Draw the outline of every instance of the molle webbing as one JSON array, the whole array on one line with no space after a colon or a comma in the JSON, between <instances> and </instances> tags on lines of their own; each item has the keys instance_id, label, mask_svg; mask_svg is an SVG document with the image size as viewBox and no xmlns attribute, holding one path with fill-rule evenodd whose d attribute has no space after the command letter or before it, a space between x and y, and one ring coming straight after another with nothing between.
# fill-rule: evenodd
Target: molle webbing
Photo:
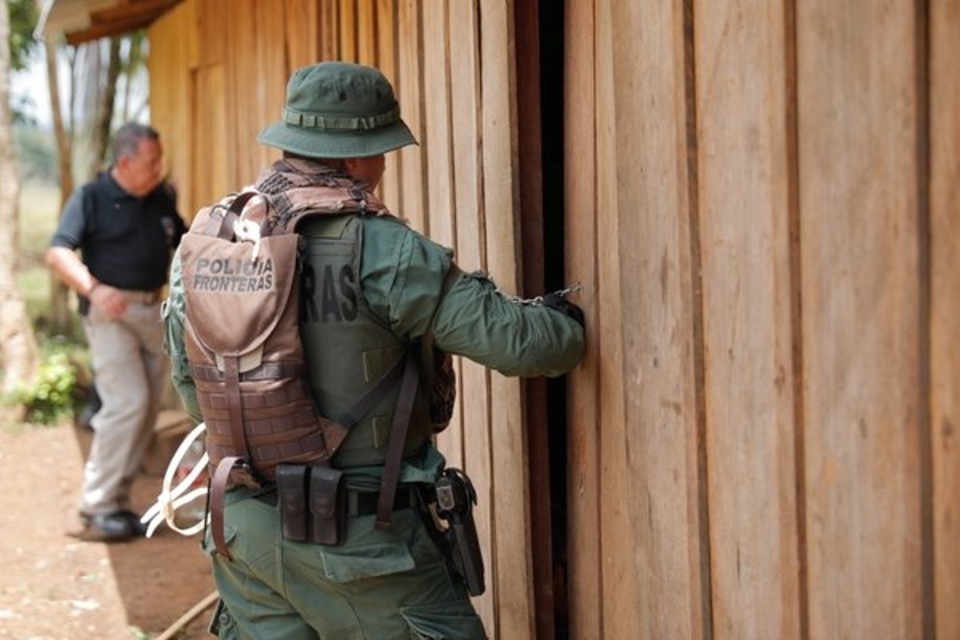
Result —
<instances>
[{"instance_id":1,"label":"molle webbing","mask_svg":"<svg viewBox=\"0 0 960 640\"><path fill-rule=\"evenodd\" d=\"M299 328L300 290L298 222L305 217L351 213L386 213L379 201L349 181L325 174L302 180L297 175L276 172L261 182L288 188L270 193L246 192L200 211L180 247L187 310L185 343L196 386L198 400L207 428L207 448L213 473L211 492L212 531L217 551L229 559L223 533L223 509L227 484L273 482L277 464L327 464L346 438L350 426L366 415L382 396L397 384L408 356L401 358L353 407L332 419L317 415L308 385ZM234 231L239 223L248 229L253 221L260 237L236 239ZM403 450L403 438L392 445Z\"/></svg>"},{"instance_id":2,"label":"molle webbing","mask_svg":"<svg viewBox=\"0 0 960 640\"><path fill-rule=\"evenodd\" d=\"M181 247L187 315L186 347L197 389L198 402L209 430L207 439L211 465L216 468L222 458L237 457L250 462L255 478L272 481L275 464L283 461L320 462L327 461L346 436L346 428L316 414L310 394L304 382L305 365L298 330L299 290L297 260L300 239L294 234L280 234L263 238L256 244L234 240L232 229L242 210L256 200L256 193L246 192L226 203L201 211Z\"/></svg>"}]
</instances>

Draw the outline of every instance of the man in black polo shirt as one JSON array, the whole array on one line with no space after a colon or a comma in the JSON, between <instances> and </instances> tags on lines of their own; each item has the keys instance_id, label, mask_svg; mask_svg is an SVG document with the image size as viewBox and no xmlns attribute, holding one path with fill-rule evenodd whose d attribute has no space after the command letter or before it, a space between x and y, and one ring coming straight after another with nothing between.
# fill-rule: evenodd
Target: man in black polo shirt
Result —
<instances>
[{"instance_id":1,"label":"man in black polo shirt","mask_svg":"<svg viewBox=\"0 0 960 640\"><path fill-rule=\"evenodd\" d=\"M144 125L129 122L116 132L113 145L114 165L78 190L69 201L46 254L47 265L80 296L80 308L91 353L95 382L103 405L93 418L94 437L85 469L78 524L67 533L83 539L117 541L141 534L138 517L129 510L129 491L150 438L166 376L166 361L162 353L161 289L166 282L169 258L186 228L177 212L174 192L163 180L162 148L156 130ZM79 247L83 260L74 252Z\"/></svg>"}]
</instances>

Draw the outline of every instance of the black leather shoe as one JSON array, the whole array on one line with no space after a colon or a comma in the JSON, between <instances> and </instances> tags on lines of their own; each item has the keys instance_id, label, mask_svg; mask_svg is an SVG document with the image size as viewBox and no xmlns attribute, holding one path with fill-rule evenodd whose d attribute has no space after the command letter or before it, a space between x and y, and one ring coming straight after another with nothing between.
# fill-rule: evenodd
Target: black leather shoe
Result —
<instances>
[{"instance_id":1,"label":"black leather shoe","mask_svg":"<svg viewBox=\"0 0 960 640\"><path fill-rule=\"evenodd\" d=\"M67 532L70 536L87 541L116 542L126 541L142 535L141 528L134 525L133 521L121 511L104 514L98 514L91 516L82 515L79 528ZM126 512L131 516L135 516L131 512Z\"/></svg>"},{"instance_id":2,"label":"black leather shoe","mask_svg":"<svg viewBox=\"0 0 960 640\"><path fill-rule=\"evenodd\" d=\"M110 516L123 519L127 521L133 536L137 537L141 537L145 535L147 526L140 521L140 516L128 510L122 510L111 513Z\"/></svg>"}]
</instances>

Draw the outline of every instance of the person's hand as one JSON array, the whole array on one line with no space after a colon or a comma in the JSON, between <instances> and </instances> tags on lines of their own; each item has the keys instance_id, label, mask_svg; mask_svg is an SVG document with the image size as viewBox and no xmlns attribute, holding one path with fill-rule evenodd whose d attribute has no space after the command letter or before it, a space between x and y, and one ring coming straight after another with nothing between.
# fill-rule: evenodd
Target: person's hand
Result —
<instances>
[{"instance_id":1,"label":"person's hand","mask_svg":"<svg viewBox=\"0 0 960 640\"><path fill-rule=\"evenodd\" d=\"M561 312L578 322L581 326L585 326L585 318L582 309L577 305L569 301L565 296L558 292L554 292L546 294L542 298L543 305Z\"/></svg>"},{"instance_id":2,"label":"person's hand","mask_svg":"<svg viewBox=\"0 0 960 640\"><path fill-rule=\"evenodd\" d=\"M89 299L93 305L103 310L110 319L118 319L125 313L127 305L127 300L121 291L109 285L101 283L97 283L89 293Z\"/></svg>"}]
</instances>

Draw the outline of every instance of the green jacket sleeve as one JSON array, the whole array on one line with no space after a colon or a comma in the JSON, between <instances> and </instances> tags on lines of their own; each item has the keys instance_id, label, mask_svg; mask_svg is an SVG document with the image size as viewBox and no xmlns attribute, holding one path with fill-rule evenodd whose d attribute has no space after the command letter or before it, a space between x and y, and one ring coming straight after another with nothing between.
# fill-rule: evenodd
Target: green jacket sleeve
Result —
<instances>
[{"instance_id":1,"label":"green jacket sleeve","mask_svg":"<svg viewBox=\"0 0 960 640\"><path fill-rule=\"evenodd\" d=\"M584 350L584 332L579 323L562 313L538 304L517 301L504 296L489 278L480 274L462 274L453 263L450 251L394 221L372 218L365 221L362 272L364 296L371 308L399 334L411 338L421 337L433 325L434 344L446 352L462 355L509 376L555 376L567 372L581 361Z\"/></svg>"},{"instance_id":2,"label":"green jacket sleeve","mask_svg":"<svg viewBox=\"0 0 960 640\"><path fill-rule=\"evenodd\" d=\"M163 313L165 328L165 347L171 363L171 376L173 384L181 399L185 409L196 422L203 421L197 400L195 385L191 375L183 338L185 313L184 294L179 249L173 256L170 272L169 298L164 304Z\"/></svg>"},{"instance_id":3,"label":"green jacket sleeve","mask_svg":"<svg viewBox=\"0 0 960 640\"><path fill-rule=\"evenodd\" d=\"M454 280L438 308L434 328L435 344L445 351L462 355L509 376L558 376L574 368L582 359L584 352L584 331L580 324L563 313L536 303L506 298L484 274L461 274Z\"/></svg>"}]
</instances>

